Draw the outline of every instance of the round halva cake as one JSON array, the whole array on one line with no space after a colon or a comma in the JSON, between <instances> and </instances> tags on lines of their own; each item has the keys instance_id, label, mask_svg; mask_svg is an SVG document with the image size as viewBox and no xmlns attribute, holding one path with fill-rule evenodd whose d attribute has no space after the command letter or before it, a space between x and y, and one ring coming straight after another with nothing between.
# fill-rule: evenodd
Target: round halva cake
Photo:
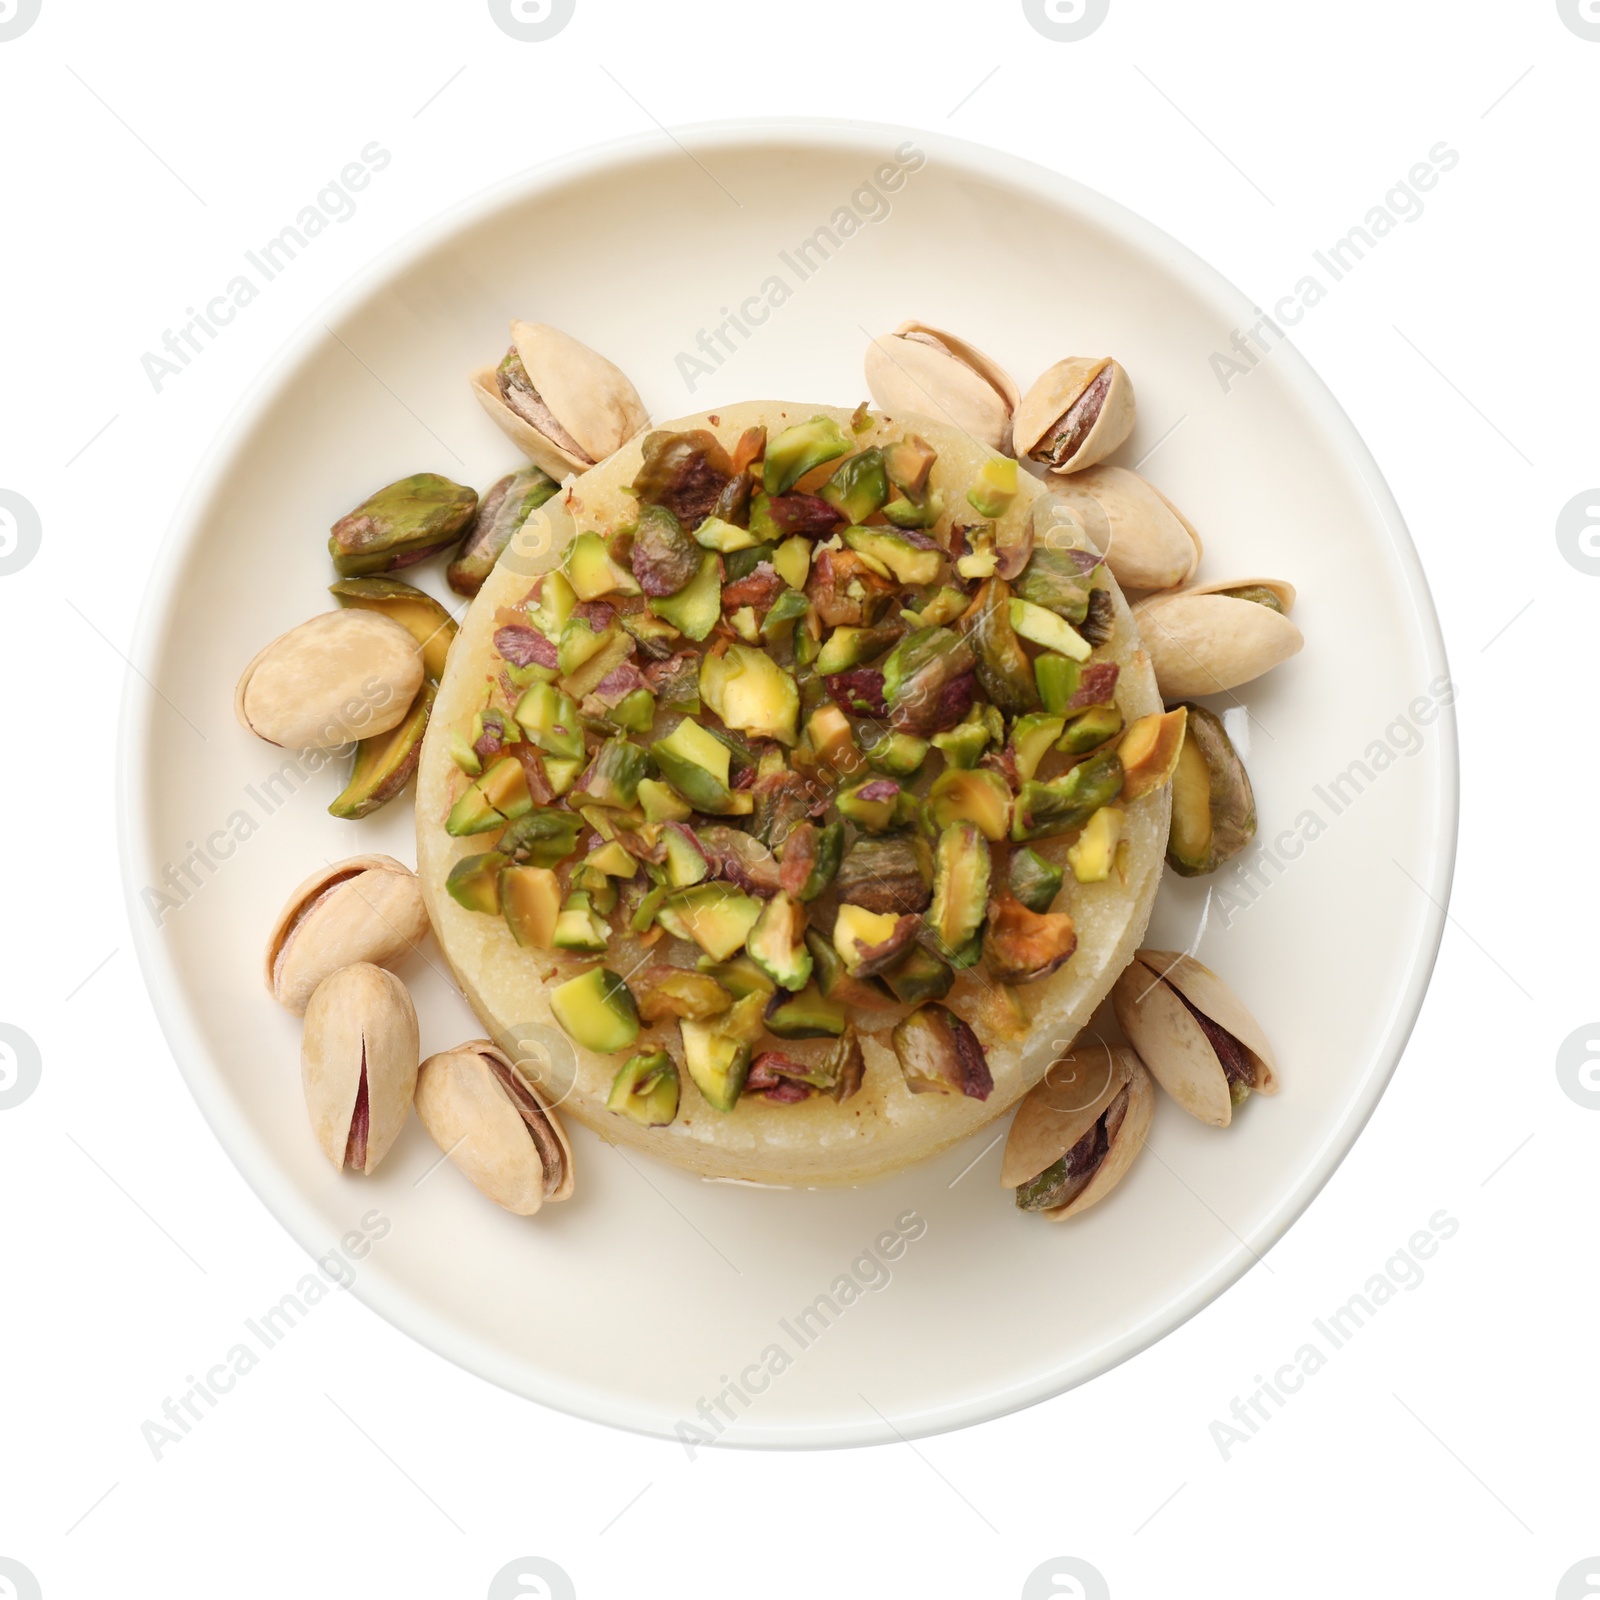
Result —
<instances>
[{"instance_id":1,"label":"round halva cake","mask_svg":"<svg viewBox=\"0 0 1600 1600\"><path fill-rule=\"evenodd\" d=\"M585 820L572 854L559 864L559 894L569 897L571 869L608 840L589 825L598 817L642 859L639 877L623 884L619 907L608 925L583 898L588 925L604 943L599 951L546 948L520 941L493 902L474 909L446 885L454 868L493 851L498 835L494 829L452 834L446 824L482 787L466 769L487 708L500 707L508 719L529 681L556 679L559 667L528 671L549 658L544 647L520 665L500 653L507 637L522 637L546 617L540 598L543 574L571 566L575 540L595 532L609 551L618 552L641 519L641 497L633 488L649 458L658 468L664 455L662 436L696 435L705 447L689 467L708 470L711 482L697 485L691 471L677 480L677 511L694 504L697 487L710 496L725 486L727 464L742 472L760 448L813 421L831 437L848 437L851 452L889 451L909 438L933 456L917 489L917 503L929 509L921 530L894 541L894 526L856 528L854 516L840 516L838 528L806 528L806 517L823 503L812 494L838 468L839 449L791 482L765 482L784 499L778 526L786 541L814 533L805 568L777 559L820 605L793 608L812 631L810 651L828 628L815 620L820 609L832 618L851 615L843 587L817 592L816 583L849 570L865 577L868 595L878 594L880 610L863 634L898 623L907 637L917 628L912 589L921 587L920 608L943 607L935 615L981 603L984 587L957 575L953 560L967 551L981 557L968 573L982 573L987 548L1014 552L1019 544L1088 552L1079 566L1105 598L1097 603L1100 625L1091 661L1103 667L1115 664L1113 701L1123 727L1162 711L1156 683L1127 605L1105 566L1096 566L1087 538L1039 481L1022 472L1007 504L1008 483L993 506L984 505L985 468L1004 485L1009 463L981 444L926 417L885 415L779 402L752 402L682 419L632 441L577 479L530 517L479 592L450 651L423 747L417 781L418 872L438 942L468 1000L495 1041L540 1087L551 1101L608 1140L640 1150L709 1177L785 1185L850 1184L877 1177L933 1155L997 1118L1042 1077L1100 1004L1142 940L1160 875L1168 829L1170 794L1164 783L1132 800L1120 798L1115 868L1096 881L1080 882L1069 866L1049 912L1069 916L1077 943L1066 960L1034 981L1002 981L991 960L957 955L937 1003L971 1027L986 1066L976 1086L937 1085L947 1092L914 1092L892 1042L895 1028L913 1009L873 976L866 979L875 995L870 1005L848 1004L848 1028L860 1046L859 1086L843 1098L794 1086L793 1078L754 1078L766 1092L734 1091L730 1110L717 1109L684 1062L684 1022L668 1014L647 1020L614 1052L590 1048L563 1027L551 998L571 978L601 967L630 987L629 1008L652 985L660 986L660 968L729 970L730 956L716 962L670 918L634 932L640 902L664 870L651 870L649 842L665 827L683 830L700 841L711 881L726 875L764 907L771 905L774 881L741 870L737 834L752 823L747 809L711 814L681 806L682 820L656 824L585 775L575 785L569 772L559 792L533 797L558 813L584 806ZM695 648L703 661L743 660L736 651L758 652L777 662L794 662L781 630L763 628L763 614L776 617L775 597L789 586L770 560L759 561L742 579L723 583L716 626L698 646L669 628L613 630L626 621L674 614L670 605L649 600L649 567L645 595L630 577L626 551L612 562L619 588L581 604L599 604L617 614L592 618L620 643L622 671L605 680L614 688L658 683L649 669ZM732 731L735 756L763 772L782 772L818 755L808 744L806 715L818 705L839 703L872 721L876 657L868 659L865 682L839 690L830 676L826 700L818 684L805 693L811 669L792 669L801 682L801 724L767 740L737 729L726 698L719 702L730 718L726 727L713 712L703 675L700 709L689 713L662 695L646 702L651 724L628 737L605 725L605 694L593 705L587 692L604 687L580 666L557 681L584 693L585 717L597 713L578 764L588 766L603 738L622 738L646 752L688 717L717 735ZM828 773L836 787L872 785L868 794L887 794L898 786L901 798L885 802L905 836L931 864L939 833L926 820L928 790L948 766L941 746L930 750L918 769L884 785L884 766L862 767L846 777ZM661 1050L676 1064L681 1086L674 1116L663 1126L607 1108L614 1081L626 1061ZM1053 865L1062 866L1079 830L1059 832L1015 830L985 846L993 855L989 894L1006 893L1008 852L1028 847ZM833 1037L795 1039L792 1032L783 1037L763 1036L744 1052L760 1061L770 1051L801 1067L839 1049ZM811 936L835 945L840 899L831 888L813 899L784 908ZM910 585L864 533L887 533L895 547L929 555L918 572L937 565L938 582ZM720 544L707 523L693 527L695 515L681 518L704 551L729 566L736 565L723 548L741 543L733 526ZM996 747L974 769L998 773L1002 785L1024 790L1010 748ZM668 794L664 772L641 756L634 772L649 770L654 793ZM848 845L875 837L871 828L849 820L841 828ZM973 625L969 609L949 618L949 629L959 636ZM926 909L918 915L920 941L907 952L929 948ZM535 770L534 787L559 765L546 754L546 768ZM1042 780L1070 759L1046 757ZM813 800L812 817L820 823L829 794ZM812 993L820 971L793 979ZM879 633L880 657L895 643L892 633ZM839 992L857 998L863 992L852 977ZM954 714L973 717L971 705L957 703ZM786 994L780 983L769 1003L780 1004ZM987 679L978 671L980 709ZM807 771L816 796L816 767Z\"/></svg>"}]
</instances>

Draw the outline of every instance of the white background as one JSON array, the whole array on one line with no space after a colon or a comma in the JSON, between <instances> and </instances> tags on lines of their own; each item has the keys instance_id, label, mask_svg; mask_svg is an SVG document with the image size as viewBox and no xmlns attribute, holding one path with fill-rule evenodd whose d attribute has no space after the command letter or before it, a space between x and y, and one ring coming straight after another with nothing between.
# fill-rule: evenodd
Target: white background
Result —
<instances>
[{"instance_id":1,"label":"white background","mask_svg":"<svg viewBox=\"0 0 1600 1600\"><path fill-rule=\"evenodd\" d=\"M43 1595L487 1594L495 1573L522 1555L559 1563L577 1595L1093 1594L1030 1572L1060 1555L1093 1563L1112 1595L1586 1594L1573 1565L1600 1554L1595 1475L1582 1453L1600 1421L1590 1332L1598 1308L1590 1229L1600 1117L1557 1083L1557 1047L1600 1014L1589 922L1597 875L1581 810L1594 784L1591 629L1600 582L1561 559L1554 531L1560 509L1600 478L1596 452L1592 113L1600 48L1564 24L1555 2L1286 7L1276 0L1113 0L1106 24L1078 44L1045 40L1016 3L768 6L584 0L558 38L516 43L480 3L238 7L47 0L35 25L0 47L0 137L8 202L0 266L0 486L28 497L44 528L38 557L0 580L7 859L0 1020L37 1042L43 1081L0 1119L0 1552L29 1569ZM222 1156L163 1045L133 957L112 856L114 721L137 604L170 514L218 425L285 339L330 294L424 219L541 159L671 123L770 113L868 117L972 138L1051 164L1163 225L1268 307L1442 140L1461 163L1301 325L1295 338L1362 430L1398 496L1428 570L1449 643L1463 742L1463 833L1450 932L1406 1061L1351 1157L1266 1263L1166 1341L1079 1392L958 1436L839 1454L700 1454L550 1414L447 1366L342 1294L324 1304L183 1441L155 1461L140 1428L304 1273L307 1262ZM394 153L349 220L331 228L158 394L139 360L373 139ZM1405 1290L1226 1460L1211 1430L1442 1208L1460 1227Z\"/></svg>"}]
</instances>

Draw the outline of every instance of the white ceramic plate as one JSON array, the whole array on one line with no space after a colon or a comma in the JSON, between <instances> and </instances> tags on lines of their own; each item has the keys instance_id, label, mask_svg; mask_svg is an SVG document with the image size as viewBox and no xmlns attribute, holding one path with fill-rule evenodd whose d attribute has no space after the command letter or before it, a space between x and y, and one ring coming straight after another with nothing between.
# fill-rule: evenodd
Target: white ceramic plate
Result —
<instances>
[{"instance_id":1,"label":"white ceramic plate","mask_svg":"<svg viewBox=\"0 0 1600 1600\"><path fill-rule=\"evenodd\" d=\"M1176 243L1119 207L1040 167L919 132L803 123L721 126L614 147L530 174L425 229L309 328L227 428L159 559L137 649L122 746L124 861L141 959L174 1054L217 1134L268 1206L317 1255L376 1210L389 1228L362 1263L354 1292L425 1345L516 1392L578 1415L670 1437L687 1421L729 1444L844 1445L929 1433L996 1416L1095 1376L1180 1324L1253 1264L1320 1189L1371 1113L1414 1022L1441 933L1456 831L1455 744L1448 710L1413 742L1397 720L1447 669L1416 554L1378 470L1338 406L1294 350L1282 349L1224 395L1209 358L1256 317L1251 303ZM962 332L1027 382L1061 355L1116 353L1135 379L1141 422L1118 461L1138 463L1203 531L1206 578L1267 574L1298 583L1305 652L1239 697L1249 706L1248 755L1266 846L1315 812L1251 905L1236 873L1221 874L1198 954L1236 986L1276 1046L1284 1089L1217 1133L1160 1103L1149 1150L1109 1202L1064 1228L1018 1216L997 1184L1000 1127L883 1185L845 1192L780 1192L705 1183L618 1152L575 1127L579 1196L530 1222L500 1213L445 1164L415 1119L374 1180L336 1176L308 1135L298 1074L298 1025L263 993L259 948L285 894L317 863L372 849L414 860L409 802L356 825L326 815L343 772L309 772L237 728L230 710L235 677L258 646L328 604L327 525L382 482L429 469L484 487L516 459L467 390L468 369L502 351L514 314L568 328L625 367L657 420L746 397L856 402L866 339L911 315ZM425 1054L481 1032L429 950L402 970L418 1001ZM1193 942L1208 891L1168 877L1149 942L1177 949ZM692 393L681 374L703 328L712 351ZM1330 782L1363 758L1373 763L1358 799ZM911 171L889 195L877 174L898 149ZM744 305L750 336L709 332ZM832 227L827 259L797 246Z\"/></svg>"}]
</instances>

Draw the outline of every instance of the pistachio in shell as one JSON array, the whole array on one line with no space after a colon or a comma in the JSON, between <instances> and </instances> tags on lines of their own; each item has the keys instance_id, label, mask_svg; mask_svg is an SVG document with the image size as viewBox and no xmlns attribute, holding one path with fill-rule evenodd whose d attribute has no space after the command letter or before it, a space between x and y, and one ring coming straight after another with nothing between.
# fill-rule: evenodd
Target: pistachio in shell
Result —
<instances>
[{"instance_id":1,"label":"pistachio in shell","mask_svg":"<svg viewBox=\"0 0 1600 1600\"><path fill-rule=\"evenodd\" d=\"M1111 993L1115 1016L1136 1052L1163 1089L1195 1118L1218 1127L1230 1125L1233 1108L1252 1091L1272 1096L1278 1089L1272 1053L1257 1023L1225 983L1207 967L1185 954L1141 949L1118 979Z\"/></svg>"},{"instance_id":2,"label":"pistachio in shell","mask_svg":"<svg viewBox=\"0 0 1600 1600\"><path fill-rule=\"evenodd\" d=\"M1106 564L1122 589L1165 590L1183 583L1193 574L1203 550L1199 534L1183 514L1149 482L1128 469L1101 464L1071 473L1053 486L1053 494L1068 507L1104 557Z\"/></svg>"},{"instance_id":3,"label":"pistachio in shell","mask_svg":"<svg viewBox=\"0 0 1600 1600\"><path fill-rule=\"evenodd\" d=\"M1250 779L1219 718L1199 704L1190 703L1176 709L1187 710L1187 724L1172 781L1172 810L1166 860L1178 874L1191 877L1211 873L1238 854L1256 834L1256 810Z\"/></svg>"},{"instance_id":4,"label":"pistachio in shell","mask_svg":"<svg viewBox=\"0 0 1600 1600\"><path fill-rule=\"evenodd\" d=\"M1025 455L1057 474L1069 474L1094 466L1121 446L1129 436L1135 423L1135 404L1132 384L1125 370L1114 359L1073 357L1054 363L1021 398L1013 422L1013 436L1018 456Z\"/></svg>"},{"instance_id":5,"label":"pistachio in shell","mask_svg":"<svg viewBox=\"0 0 1600 1600\"><path fill-rule=\"evenodd\" d=\"M404 958L422 939L430 927L419 880L411 870L388 855L372 854L349 858L313 873L292 892L274 925L265 951L265 982L269 993L295 1015L303 1015L314 992L325 978L344 967L363 963L386 967Z\"/></svg>"},{"instance_id":6,"label":"pistachio in shell","mask_svg":"<svg viewBox=\"0 0 1600 1600\"><path fill-rule=\"evenodd\" d=\"M424 679L423 652L410 630L392 618L367 609L347 609L317 615L268 644L245 668L235 691L235 714L242 726L267 742L293 749L328 749L387 732L406 719Z\"/></svg>"},{"instance_id":7,"label":"pistachio in shell","mask_svg":"<svg viewBox=\"0 0 1600 1600\"><path fill-rule=\"evenodd\" d=\"M512 540L527 521L530 515L558 491L558 481L538 467L530 465L502 477L482 496L476 513L446 571L447 582L454 592L469 597L475 596Z\"/></svg>"},{"instance_id":8,"label":"pistachio in shell","mask_svg":"<svg viewBox=\"0 0 1600 1600\"><path fill-rule=\"evenodd\" d=\"M1002 1161L1000 1186L1014 1190L1018 1209L1038 1212L1052 1221L1063 1221L1098 1203L1121 1181L1144 1143L1153 1117L1154 1091L1148 1074L1132 1050L1094 1043L1060 1057L1020 1103L1010 1129Z\"/></svg>"},{"instance_id":9,"label":"pistachio in shell","mask_svg":"<svg viewBox=\"0 0 1600 1600\"><path fill-rule=\"evenodd\" d=\"M442 1152L483 1194L514 1215L533 1215L546 1203L568 1199L575 1189L570 1145L559 1118L540 1091L491 1040L478 1039L429 1057L415 1079L415 1100L419 1118Z\"/></svg>"},{"instance_id":10,"label":"pistachio in shell","mask_svg":"<svg viewBox=\"0 0 1600 1600\"><path fill-rule=\"evenodd\" d=\"M1154 669L1161 694L1167 700L1187 699L1234 689L1257 678L1294 655L1304 646L1303 634L1287 613L1294 601L1294 587L1275 580L1250 579L1209 584L1146 597L1133 610ZM1276 607L1249 596L1253 590L1273 597Z\"/></svg>"},{"instance_id":11,"label":"pistachio in shell","mask_svg":"<svg viewBox=\"0 0 1600 1600\"><path fill-rule=\"evenodd\" d=\"M512 345L497 367L485 367L472 375L471 386L487 413L535 465L558 481L583 471L608 456L649 425L648 414L632 383L615 365L579 341L549 325L518 320L511 324Z\"/></svg>"},{"instance_id":12,"label":"pistachio in shell","mask_svg":"<svg viewBox=\"0 0 1600 1600\"><path fill-rule=\"evenodd\" d=\"M922 414L958 429L992 449L1009 450L1012 420L1020 398L1015 383L997 362L960 337L912 319L871 343L864 362L868 387L879 408L895 418L907 412Z\"/></svg>"},{"instance_id":13,"label":"pistachio in shell","mask_svg":"<svg viewBox=\"0 0 1600 1600\"><path fill-rule=\"evenodd\" d=\"M416 1014L408 992L399 979L379 966L362 962L340 968L318 984L306 1009L302 1045L302 1079L307 1106L316 1140L335 1167L372 1174L397 1139L409 1111L418 1071L419 1039Z\"/></svg>"},{"instance_id":14,"label":"pistachio in shell","mask_svg":"<svg viewBox=\"0 0 1600 1600\"><path fill-rule=\"evenodd\" d=\"M476 491L438 474L421 472L382 487L331 526L328 549L339 575L349 577L387 572L411 566L454 544L478 507Z\"/></svg>"},{"instance_id":15,"label":"pistachio in shell","mask_svg":"<svg viewBox=\"0 0 1600 1600\"><path fill-rule=\"evenodd\" d=\"M343 578L329 587L341 607L370 610L399 622L410 631L421 649L425 676L436 683L442 678L447 655L457 631L457 624L443 605L429 595L411 585L382 576Z\"/></svg>"}]
</instances>

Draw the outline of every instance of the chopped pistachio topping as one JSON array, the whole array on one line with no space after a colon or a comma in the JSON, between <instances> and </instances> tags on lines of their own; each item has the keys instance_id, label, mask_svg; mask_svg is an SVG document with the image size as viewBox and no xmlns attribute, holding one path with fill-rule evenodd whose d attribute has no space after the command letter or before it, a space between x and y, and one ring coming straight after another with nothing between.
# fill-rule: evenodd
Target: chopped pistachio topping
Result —
<instances>
[{"instance_id":1,"label":"chopped pistachio topping","mask_svg":"<svg viewBox=\"0 0 1600 1600\"><path fill-rule=\"evenodd\" d=\"M1127 805L1167 770L1167 740L1122 727L1115 662L1102 658L1115 619L1094 554L1042 544L1004 566L995 533L1019 487L1015 461L992 456L971 483L948 482L927 442L862 410L846 429L824 416L725 445L708 430L648 436L627 522L583 529L516 611L497 615L494 641L504 666L473 722L447 731L461 786L446 825L452 834L486 836L446 886L460 906L502 919L529 959L555 957L554 1014L580 1046L617 1056L610 1109L651 1128L686 1114L733 1113L745 1097L780 1104L859 1089L864 1061L850 1022L858 1008L899 1010L893 1044L909 1090L984 1097L991 1087L982 1037L944 997L1037 981L1073 957L1072 898L1115 871ZM1195 855L1207 846L1198 799L1173 845ZM1182 781L1204 786L1207 766L1192 753Z\"/></svg>"}]
</instances>

